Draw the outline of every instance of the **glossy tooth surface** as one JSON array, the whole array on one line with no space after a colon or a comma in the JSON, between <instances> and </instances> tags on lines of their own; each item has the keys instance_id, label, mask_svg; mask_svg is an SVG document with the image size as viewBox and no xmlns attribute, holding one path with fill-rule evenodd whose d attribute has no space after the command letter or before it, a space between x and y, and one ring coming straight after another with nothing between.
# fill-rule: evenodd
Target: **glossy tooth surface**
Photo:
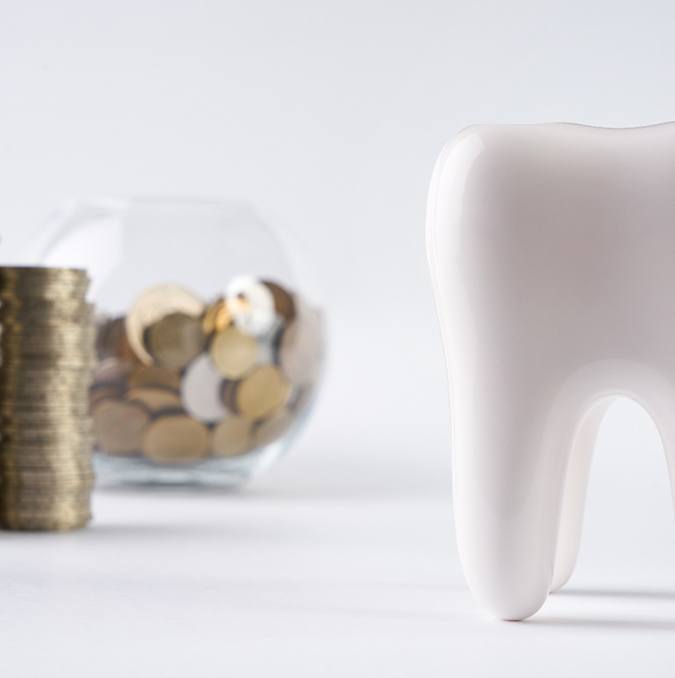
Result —
<instances>
[{"instance_id":1,"label":"glossy tooth surface","mask_svg":"<svg viewBox=\"0 0 675 678\"><path fill-rule=\"evenodd\" d=\"M579 539L590 458L601 420L614 395L633 397L652 415L664 441L672 479L675 465L675 292L675 124L639 129L615 130L559 125L469 127L444 149L434 171L429 198L427 229L428 253L448 367L451 406L455 514L460 554L467 580L478 601L502 619L524 619L538 610L550 591L564 585L573 570Z\"/></svg>"}]
</instances>

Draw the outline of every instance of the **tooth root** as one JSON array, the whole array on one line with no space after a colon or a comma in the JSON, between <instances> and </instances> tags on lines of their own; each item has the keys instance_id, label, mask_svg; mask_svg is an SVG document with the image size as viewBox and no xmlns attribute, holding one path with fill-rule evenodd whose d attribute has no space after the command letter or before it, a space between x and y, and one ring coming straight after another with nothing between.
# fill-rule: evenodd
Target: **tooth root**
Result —
<instances>
[{"instance_id":1,"label":"tooth root","mask_svg":"<svg viewBox=\"0 0 675 678\"><path fill-rule=\"evenodd\" d=\"M496 616L505 620L521 620L535 613L545 601L551 587L557 533L566 467L574 430L573 423L558 416L552 399L546 397L546 393L555 393L555 389L539 388L523 379L498 374L500 369L493 367L480 373L490 375L483 382L475 375L455 374L454 386L459 397L453 399L454 501L459 553L470 589L479 602Z\"/></svg>"},{"instance_id":2,"label":"tooth root","mask_svg":"<svg viewBox=\"0 0 675 678\"><path fill-rule=\"evenodd\" d=\"M563 587L572 575L577 558L581 536L585 500L592 456L601 423L613 399L608 397L596 403L583 419L575 437L569 458L563 495L556 550L554 572L551 591L556 591Z\"/></svg>"}]
</instances>

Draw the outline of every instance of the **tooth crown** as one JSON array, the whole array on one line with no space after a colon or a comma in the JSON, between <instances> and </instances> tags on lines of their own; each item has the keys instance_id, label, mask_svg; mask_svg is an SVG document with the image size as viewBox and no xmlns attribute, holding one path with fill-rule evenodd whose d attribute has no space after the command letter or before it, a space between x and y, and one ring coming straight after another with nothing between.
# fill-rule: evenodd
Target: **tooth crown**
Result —
<instances>
[{"instance_id":1,"label":"tooth crown","mask_svg":"<svg viewBox=\"0 0 675 678\"><path fill-rule=\"evenodd\" d=\"M539 610L550 590L563 585L572 572L578 544L589 460L602 417L612 397L622 393L639 401L652 415L663 438L672 471L675 441L675 321L675 124L621 131L555 123L551 125L476 127L466 129L443 150L436 164L429 194L427 229L428 253L449 372L454 470L454 505L460 555L469 585L480 602L502 619L522 619Z\"/></svg>"}]
</instances>

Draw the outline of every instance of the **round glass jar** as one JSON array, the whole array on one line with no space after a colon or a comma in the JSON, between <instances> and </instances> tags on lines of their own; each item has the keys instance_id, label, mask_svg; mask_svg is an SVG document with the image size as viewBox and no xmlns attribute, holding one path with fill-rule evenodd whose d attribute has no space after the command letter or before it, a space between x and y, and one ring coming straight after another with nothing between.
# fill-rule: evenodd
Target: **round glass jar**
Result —
<instances>
[{"instance_id":1,"label":"round glass jar","mask_svg":"<svg viewBox=\"0 0 675 678\"><path fill-rule=\"evenodd\" d=\"M311 305L296 287L288 258L276 236L247 205L212 201L151 199L105 199L73 202L53 218L39 243L39 259L44 265L86 267L92 279L90 298L97 312L97 364L90 393L97 475L103 483L239 485L278 458L288 447L308 416L319 384L324 350L323 318L319 309Z\"/></svg>"}]
</instances>

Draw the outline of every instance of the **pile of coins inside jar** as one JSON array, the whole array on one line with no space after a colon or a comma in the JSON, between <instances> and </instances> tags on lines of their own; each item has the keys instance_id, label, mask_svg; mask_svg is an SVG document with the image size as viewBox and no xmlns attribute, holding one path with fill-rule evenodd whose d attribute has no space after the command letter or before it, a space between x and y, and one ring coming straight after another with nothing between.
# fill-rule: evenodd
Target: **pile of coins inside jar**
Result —
<instances>
[{"instance_id":1,"label":"pile of coins inside jar","mask_svg":"<svg viewBox=\"0 0 675 678\"><path fill-rule=\"evenodd\" d=\"M0 267L0 349L2 360L0 368L0 521L5 528L32 530L67 530L84 526L90 519L90 495L94 480L91 462L91 421L89 415L88 391L94 360L94 327L92 310L85 297L89 281L84 270L75 269Z\"/></svg>"},{"instance_id":2,"label":"pile of coins inside jar","mask_svg":"<svg viewBox=\"0 0 675 678\"><path fill-rule=\"evenodd\" d=\"M322 363L322 320L320 312L278 283L242 275L232 280L221 297L205 301L178 284L159 284L142 292L125 316L104 318L99 321L96 345L99 360L90 394L96 449L107 455L133 457L160 465L183 465L210 459L239 457L270 444L285 435L312 399Z\"/></svg>"}]
</instances>

